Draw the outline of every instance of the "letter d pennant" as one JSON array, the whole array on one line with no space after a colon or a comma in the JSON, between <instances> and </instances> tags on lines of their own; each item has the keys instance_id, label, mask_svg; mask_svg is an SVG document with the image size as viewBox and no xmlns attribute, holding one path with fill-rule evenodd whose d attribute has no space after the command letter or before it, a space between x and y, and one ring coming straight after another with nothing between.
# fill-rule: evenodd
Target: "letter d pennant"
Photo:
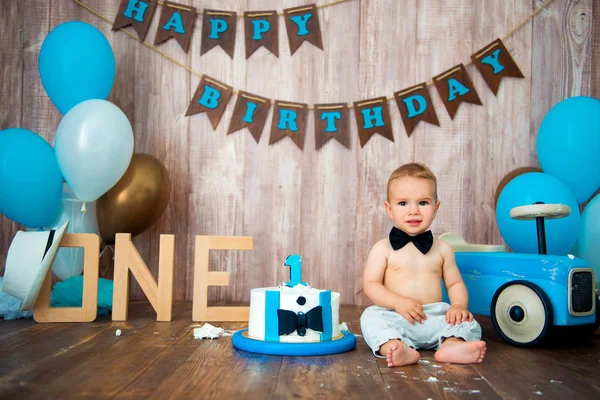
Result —
<instances>
[{"instance_id":1,"label":"letter d pennant","mask_svg":"<svg viewBox=\"0 0 600 400\"><path fill-rule=\"evenodd\" d=\"M214 131L217 126L229 100L232 94L233 88L215 80L205 75L203 75L187 110L185 115L188 116L200 113L206 112Z\"/></svg>"}]
</instances>

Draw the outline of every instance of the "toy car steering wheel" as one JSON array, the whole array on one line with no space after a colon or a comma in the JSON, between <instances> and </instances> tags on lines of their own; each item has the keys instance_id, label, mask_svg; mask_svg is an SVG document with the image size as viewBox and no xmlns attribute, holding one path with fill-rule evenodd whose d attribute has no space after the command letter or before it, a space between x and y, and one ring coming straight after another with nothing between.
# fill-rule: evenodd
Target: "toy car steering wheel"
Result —
<instances>
[{"instance_id":1,"label":"toy car steering wheel","mask_svg":"<svg viewBox=\"0 0 600 400\"><path fill-rule=\"evenodd\" d=\"M546 247L546 243L544 219L551 219L562 218L570 215L570 208L564 204L546 204L542 202L537 202L532 205L527 205L515 207L510 210L510 214L511 218L519 220L530 220L535 219L536 221L538 241L538 250L539 254L547 254Z\"/></svg>"}]
</instances>

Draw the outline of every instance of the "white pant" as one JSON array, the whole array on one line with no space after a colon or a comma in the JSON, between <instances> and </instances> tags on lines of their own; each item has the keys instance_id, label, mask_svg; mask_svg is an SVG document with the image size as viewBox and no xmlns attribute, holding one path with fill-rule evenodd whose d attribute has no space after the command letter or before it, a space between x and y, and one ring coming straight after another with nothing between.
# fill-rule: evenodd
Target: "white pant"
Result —
<instances>
[{"instance_id":1,"label":"white pant","mask_svg":"<svg viewBox=\"0 0 600 400\"><path fill-rule=\"evenodd\" d=\"M476 341L481 339L482 332L480 326L475 320L452 326L446 322L445 317L446 313L450 307L449 303L440 302L423 305L423 310L427 318L423 323L416 322L414 326L401 315L394 310L381 307L375 305L367 308L360 317L362 335L376 357L385 357L378 352L380 346L392 339L397 339L414 349L437 349L444 340L450 337L454 337L469 341Z\"/></svg>"}]
</instances>

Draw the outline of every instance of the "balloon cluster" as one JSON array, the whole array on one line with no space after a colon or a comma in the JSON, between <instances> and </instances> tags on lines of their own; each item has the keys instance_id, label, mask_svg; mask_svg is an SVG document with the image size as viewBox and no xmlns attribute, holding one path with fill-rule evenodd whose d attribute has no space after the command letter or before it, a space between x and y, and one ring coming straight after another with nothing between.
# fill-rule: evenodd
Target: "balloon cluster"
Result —
<instances>
[{"instance_id":1,"label":"balloon cluster","mask_svg":"<svg viewBox=\"0 0 600 400\"><path fill-rule=\"evenodd\" d=\"M70 219L68 233L97 233L108 243L113 243L116 232L139 234L157 221L164 211L169 200L171 184L167 170L156 158L145 154L134 154L134 134L128 118L118 106L106 100L113 87L116 71L116 62L110 43L98 29L82 21L71 21L56 26L46 37L40 49L38 64L41 82L50 99L63 116L56 130L54 148L39 135L24 128L11 128L0 131L0 213L20 224L32 229L54 229ZM52 269L61 280L81 274L83 266L83 254L81 249L60 249Z\"/></svg>"},{"instance_id":2,"label":"balloon cluster","mask_svg":"<svg viewBox=\"0 0 600 400\"><path fill-rule=\"evenodd\" d=\"M537 139L537 154L542 172L530 172L533 170L521 168L511 172L502 180L496 207L496 219L501 234L511 249L516 252L537 253L536 221L524 221L512 219L510 213L511 208L538 202L567 204L570 209L570 215L565 218L546 221L547 254L564 255L570 253L583 258L595 269L598 281L600 278L600 195L594 195L600 188L600 100L583 96L579 96L565 99L554 106L545 116L539 128ZM584 209L580 214L580 205L587 203Z\"/></svg>"}]
</instances>

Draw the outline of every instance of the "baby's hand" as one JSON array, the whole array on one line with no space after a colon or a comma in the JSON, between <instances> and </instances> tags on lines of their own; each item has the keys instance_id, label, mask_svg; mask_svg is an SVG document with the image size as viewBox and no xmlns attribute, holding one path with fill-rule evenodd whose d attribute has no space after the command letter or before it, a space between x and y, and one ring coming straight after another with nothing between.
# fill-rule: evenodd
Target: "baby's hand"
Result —
<instances>
[{"instance_id":1,"label":"baby's hand","mask_svg":"<svg viewBox=\"0 0 600 400\"><path fill-rule=\"evenodd\" d=\"M409 298L404 298L396 308L395 311L402 315L409 322L414 325L416 320L421 323L428 318L423 311L423 306L418 302L414 300Z\"/></svg>"},{"instance_id":2,"label":"baby's hand","mask_svg":"<svg viewBox=\"0 0 600 400\"><path fill-rule=\"evenodd\" d=\"M460 324L467 321L473 321L473 317L472 313L462 306L455 305L450 307L446 314L446 322L453 326L457 324Z\"/></svg>"}]
</instances>

